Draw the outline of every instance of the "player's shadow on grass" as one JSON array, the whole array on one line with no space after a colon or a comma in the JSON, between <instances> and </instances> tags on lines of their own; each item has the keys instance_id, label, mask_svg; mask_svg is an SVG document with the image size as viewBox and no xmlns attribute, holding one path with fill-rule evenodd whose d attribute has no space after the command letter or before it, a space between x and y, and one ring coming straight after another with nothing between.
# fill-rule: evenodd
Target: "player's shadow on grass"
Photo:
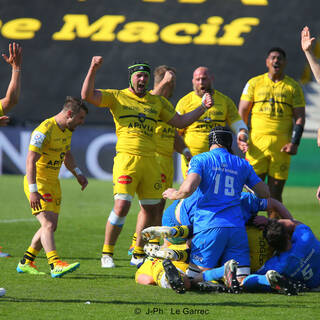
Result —
<instances>
[{"instance_id":1,"label":"player's shadow on grass","mask_svg":"<svg viewBox=\"0 0 320 320\"><path fill-rule=\"evenodd\" d=\"M195 303L183 302L161 302L157 301L156 306L168 307L172 306L187 307L191 308L200 307L211 307L216 306L241 308L245 307L260 308L267 308L265 307L277 308L281 305L281 308L295 308L299 309L302 307L296 299L294 305L288 302L282 303L267 303L260 301L241 302L237 301L233 302L232 301L216 302L211 301L206 303L201 303L193 302ZM25 298L16 298L8 296L0 298L0 306L2 302L21 303L78 303L89 304L88 300L80 299L47 299ZM146 306L154 307L155 303L154 301L146 302L112 300L94 300L90 299L90 304L123 305L130 305L140 307L143 305ZM304 308L314 308L314 306L305 307L305 302L301 301ZM226 297L227 300L227 294Z\"/></svg>"},{"instance_id":2,"label":"player's shadow on grass","mask_svg":"<svg viewBox=\"0 0 320 320\"><path fill-rule=\"evenodd\" d=\"M101 256L95 257L64 257L63 255L63 260L68 261L88 260L94 260L99 261L101 260ZM117 262L127 262L129 265L131 257L126 258L128 259L119 258L115 258L114 261ZM45 256L43 259L46 259ZM42 258L42 257L40 258L41 260ZM118 269L118 264L117 267ZM119 267L121 267L120 265Z\"/></svg>"},{"instance_id":3,"label":"player's shadow on grass","mask_svg":"<svg viewBox=\"0 0 320 320\"><path fill-rule=\"evenodd\" d=\"M93 280L97 278L112 279L127 279L132 280L134 279L134 275L130 276L123 276L111 274L87 274L83 273L82 275L78 274L77 276L70 276L69 275L68 280L85 280L90 279L88 280Z\"/></svg>"}]
</instances>

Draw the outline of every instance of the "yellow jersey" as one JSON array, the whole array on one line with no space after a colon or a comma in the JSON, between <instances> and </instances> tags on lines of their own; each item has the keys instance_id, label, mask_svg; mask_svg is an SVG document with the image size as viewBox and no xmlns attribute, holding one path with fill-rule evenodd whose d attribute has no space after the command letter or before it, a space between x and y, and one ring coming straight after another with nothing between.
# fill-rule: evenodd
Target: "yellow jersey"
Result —
<instances>
[{"instance_id":1,"label":"yellow jersey","mask_svg":"<svg viewBox=\"0 0 320 320\"><path fill-rule=\"evenodd\" d=\"M283 80L276 82L272 81L269 77L267 72L249 80L244 89L241 96L241 100L249 101L253 103L251 111L251 132L262 134L277 135L282 134L291 135L293 123L293 108L305 107L305 100L301 86L293 79L291 77L285 76Z\"/></svg>"},{"instance_id":2,"label":"yellow jersey","mask_svg":"<svg viewBox=\"0 0 320 320\"><path fill-rule=\"evenodd\" d=\"M250 260L251 272L253 273L260 269L265 263L269 259L273 256L274 250L268 243L266 239L263 236L263 231L259 230L256 226L246 226L246 231L247 231L250 253Z\"/></svg>"},{"instance_id":3,"label":"yellow jersey","mask_svg":"<svg viewBox=\"0 0 320 320\"><path fill-rule=\"evenodd\" d=\"M40 158L36 163L37 177L46 179L51 180L58 179L60 169L65 157L65 153L70 150L72 134L71 130L65 129L63 132L58 126L54 117L52 117L42 122L32 133L29 146L29 150L42 154Z\"/></svg>"},{"instance_id":4,"label":"yellow jersey","mask_svg":"<svg viewBox=\"0 0 320 320\"><path fill-rule=\"evenodd\" d=\"M4 115L2 105L0 100L0 116L3 116Z\"/></svg>"},{"instance_id":5,"label":"yellow jersey","mask_svg":"<svg viewBox=\"0 0 320 320\"><path fill-rule=\"evenodd\" d=\"M161 155L172 158L172 155L174 151L175 127L170 125L166 123L161 120L158 120L158 121L154 137L156 146L156 152Z\"/></svg>"},{"instance_id":6,"label":"yellow jersey","mask_svg":"<svg viewBox=\"0 0 320 320\"><path fill-rule=\"evenodd\" d=\"M118 139L116 147L116 151L141 156L154 156L156 149L156 145L154 139L158 118L166 122L172 119L175 114L174 108L168 100L161 96L153 95L148 92L143 97L139 97L133 93L129 89L117 90L110 89L104 90L101 89L102 96L102 100L99 107L109 107L113 116L116 128L116 134Z\"/></svg>"},{"instance_id":7,"label":"yellow jersey","mask_svg":"<svg viewBox=\"0 0 320 320\"><path fill-rule=\"evenodd\" d=\"M209 147L208 136L212 128L218 125L224 126L228 123L229 127L234 122L242 120L234 103L230 98L215 89L212 96L215 104L203 114L199 119L189 126L181 131L184 136L185 142L193 155L208 151ZM184 114L194 110L202 104L202 98L197 95L192 91L178 101L176 109L179 114Z\"/></svg>"}]
</instances>

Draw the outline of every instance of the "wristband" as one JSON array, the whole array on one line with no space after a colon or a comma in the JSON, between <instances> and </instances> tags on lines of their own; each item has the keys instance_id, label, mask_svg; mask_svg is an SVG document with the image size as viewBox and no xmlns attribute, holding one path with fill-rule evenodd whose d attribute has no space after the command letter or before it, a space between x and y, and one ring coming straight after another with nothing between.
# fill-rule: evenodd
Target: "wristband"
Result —
<instances>
[{"instance_id":1,"label":"wristband","mask_svg":"<svg viewBox=\"0 0 320 320\"><path fill-rule=\"evenodd\" d=\"M185 147L182 151L182 153L185 157L185 153L188 152L190 153L190 151L188 147Z\"/></svg>"},{"instance_id":2,"label":"wristband","mask_svg":"<svg viewBox=\"0 0 320 320\"><path fill-rule=\"evenodd\" d=\"M38 189L37 184L29 184L29 189L30 193L34 192L38 192Z\"/></svg>"},{"instance_id":3,"label":"wristband","mask_svg":"<svg viewBox=\"0 0 320 320\"><path fill-rule=\"evenodd\" d=\"M205 101L205 93L202 97L202 101L201 106L203 109L203 110L207 111L207 109L204 103Z\"/></svg>"},{"instance_id":4,"label":"wristband","mask_svg":"<svg viewBox=\"0 0 320 320\"><path fill-rule=\"evenodd\" d=\"M304 128L302 125L298 124L294 124L292 134L291 143L297 145L299 145L300 141Z\"/></svg>"},{"instance_id":5,"label":"wristband","mask_svg":"<svg viewBox=\"0 0 320 320\"><path fill-rule=\"evenodd\" d=\"M15 72L21 72L21 69L14 69L16 70L12 70Z\"/></svg>"},{"instance_id":6,"label":"wristband","mask_svg":"<svg viewBox=\"0 0 320 320\"><path fill-rule=\"evenodd\" d=\"M79 175L83 175L82 171L77 167L75 167L74 170L77 176Z\"/></svg>"}]
</instances>

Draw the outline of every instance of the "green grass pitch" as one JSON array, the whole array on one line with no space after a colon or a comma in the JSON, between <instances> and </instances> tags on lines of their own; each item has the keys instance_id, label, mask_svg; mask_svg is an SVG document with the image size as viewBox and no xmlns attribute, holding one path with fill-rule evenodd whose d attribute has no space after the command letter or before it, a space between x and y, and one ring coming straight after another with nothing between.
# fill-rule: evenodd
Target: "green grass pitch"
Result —
<instances>
[{"instance_id":1,"label":"green grass pitch","mask_svg":"<svg viewBox=\"0 0 320 320\"><path fill-rule=\"evenodd\" d=\"M77 271L59 279L52 279L49 274L49 270L44 252L40 252L37 262L39 269L48 273L44 276L35 276L16 273L16 265L30 243L31 238L38 227L37 221L32 216L23 192L22 176L0 176L1 213L0 218L0 243L4 252L8 252L13 256L9 258L0 258L0 287L6 288L7 294L0 298L0 319L175 319L269 319L318 319L320 312L320 293L305 293L290 297L277 294L201 294L192 291L180 296L171 290L156 287L137 285L134 280L135 268L129 265L129 258L127 252L135 226L138 205L135 199L116 247L115 262L118 267L110 270L100 268L100 255L104 238L105 222L113 204L112 183L90 179L87 190L82 193L75 179L62 180L63 201L55 238L58 252L65 261L72 262L78 261L82 264ZM284 202L295 218L311 226L316 234L320 235L320 207L315 197L316 187L290 187L285 188Z\"/></svg>"}]
</instances>

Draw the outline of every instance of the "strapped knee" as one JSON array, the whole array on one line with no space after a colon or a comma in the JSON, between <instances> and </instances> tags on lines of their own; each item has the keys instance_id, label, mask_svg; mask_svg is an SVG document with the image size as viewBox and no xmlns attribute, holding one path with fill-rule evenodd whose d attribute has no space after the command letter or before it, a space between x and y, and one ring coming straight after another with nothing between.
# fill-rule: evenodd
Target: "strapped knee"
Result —
<instances>
[{"instance_id":1,"label":"strapped knee","mask_svg":"<svg viewBox=\"0 0 320 320\"><path fill-rule=\"evenodd\" d=\"M108 218L108 220L110 223L111 224L118 227L122 227L123 226L125 222L126 216L122 217L119 216L112 210Z\"/></svg>"}]
</instances>

